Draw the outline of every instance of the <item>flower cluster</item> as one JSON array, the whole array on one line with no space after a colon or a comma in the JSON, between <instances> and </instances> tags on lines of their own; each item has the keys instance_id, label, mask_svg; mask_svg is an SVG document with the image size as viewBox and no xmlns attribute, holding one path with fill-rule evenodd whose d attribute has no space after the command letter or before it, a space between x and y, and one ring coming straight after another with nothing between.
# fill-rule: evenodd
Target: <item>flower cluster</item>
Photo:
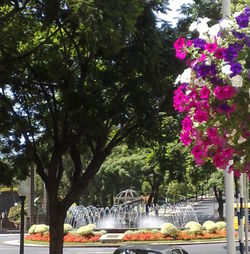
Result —
<instances>
[{"instance_id":1,"label":"flower cluster","mask_svg":"<svg viewBox=\"0 0 250 254\"><path fill-rule=\"evenodd\" d=\"M226 20L222 20L219 24L209 27L207 23L209 19L200 19L189 27L191 31L197 30L199 33L199 37L188 41L184 38L179 38L174 44L177 58L185 61L188 68L176 79L176 85L180 83L174 94L174 108L179 112L186 113L185 117L182 122L182 129L179 137L185 146L192 145L191 151L197 164L200 165L204 164L206 160L211 160L216 167L224 170L233 160L234 164L230 169L238 175L242 172L247 172L250 176L250 101L250 76L249 63L250 31L249 27L250 19L250 8L246 7L241 13L236 13L233 18Z\"/></svg>"},{"instance_id":2,"label":"flower cluster","mask_svg":"<svg viewBox=\"0 0 250 254\"><path fill-rule=\"evenodd\" d=\"M76 242L81 243L94 242L98 242L101 236L101 234L91 234L84 236L76 235L68 233L64 237L64 242ZM50 237L49 233L44 234L40 233L35 233L37 234L30 234L26 236L25 235L25 240L35 241L44 242L50 242Z\"/></svg>"},{"instance_id":3,"label":"flower cluster","mask_svg":"<svg viewBox=\"0 0 250 254\"><path fill-rule=\"evenodd\" d=\"M178 233L175 237L167 236L166 236L159 232L146 231L144 232L134 232L129 234L125 234L123 238L123 241L167 241L182 240L186 240L207 239L214 239L225 238L226 236L226 231L227 230L224 229L220 230L216 230L216 232L212 233L210 233L204 230L199 234L192 234L186 230L178 231Z\"/></svg>"}]
</instances>

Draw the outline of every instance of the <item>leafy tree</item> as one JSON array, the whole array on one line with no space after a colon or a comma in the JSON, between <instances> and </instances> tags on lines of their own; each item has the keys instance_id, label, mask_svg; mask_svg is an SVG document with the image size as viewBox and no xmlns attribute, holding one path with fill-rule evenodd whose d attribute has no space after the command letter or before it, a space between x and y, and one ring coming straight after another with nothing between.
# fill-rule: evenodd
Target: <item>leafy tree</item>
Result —
<instances>
[{"instance_id":1,"label":"leafy tree","mask_svg":"<svg viewBox=\"0 0 250 254\"><path fill-rule=\"evenodd\" d=\"M96 176L91 183L88 189L84 192L85 199L80 201L81 202L86 205L90 204L99 205L103 207L113 205L114 198L120 191L131 188L139 192L139 194L141 189L142 183L144 178L142 169L144 168L146 163L145 161L147 154L147 150L138 148L129 148L126 144L122 144L114 148L110 156L106 160L103 164L100 170Z\"/></svg>"},{"instance_id":2,"label":"leafy tree","mask_svg":"<svg viewBox=\"0 0 250 254\"><path fill-rule=\"evenodd\" d=\"M49 196L50 234L50 254L63 253L63 224L67 210L86 188L114 147L127 137L145 135L148 129L152 130L160 111L167 110L172 89L167 85L166 74L175 71L175 64L168 64L168 60L173 54L164 44L166 40L166 33L158 29L153 11L162 7L163 1L133 0L129 1L75 0L59 0L55 1L41 0L10 1L4 0L0 5L0 84L0 106L1 122L0 129L2 153L9 162L3 166L5 172L20 172L26 174L30 163L35 163L37 172L45 184ZM61 181L64 174L68 177L69 182L68 193L64 196L60 196ZM68 157L71 161L71 166L66 169Z\"/></svg>"},{"instance_id":3,"label":"leafy tree","mask_svg":"<svg viewBox=\"0 0 250 254\"><path fill-rule=\"evenodd\" d=\"M213 188L216 200L217 200L218 204L218 212L220 220L224 220L223 211L223 205L224 201L223 197L224 187L224 175L223 171L218 171L218 170L212 174L210 180L209 178L208 186Z\"/></svg>"}]
</instances>

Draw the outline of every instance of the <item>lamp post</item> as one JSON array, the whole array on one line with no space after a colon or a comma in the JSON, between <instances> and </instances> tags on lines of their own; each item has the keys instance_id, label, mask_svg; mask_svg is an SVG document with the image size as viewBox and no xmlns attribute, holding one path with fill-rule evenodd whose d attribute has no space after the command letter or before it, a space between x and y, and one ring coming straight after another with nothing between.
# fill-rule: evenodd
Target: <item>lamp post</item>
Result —
<instances>
[{"instance_id":1,"label":"lamp post","mask_svg":"<svg viewBox=\"0 0 250 254\"><path fill-rule=\"evenodd\" d=\"M21 200L21 217L20 234L20 254L24 254L24 205L25 199L28 194L29 190L27 181L21 181L19 186L18 187L18 193Z\"/></svg>"}]
</instances>

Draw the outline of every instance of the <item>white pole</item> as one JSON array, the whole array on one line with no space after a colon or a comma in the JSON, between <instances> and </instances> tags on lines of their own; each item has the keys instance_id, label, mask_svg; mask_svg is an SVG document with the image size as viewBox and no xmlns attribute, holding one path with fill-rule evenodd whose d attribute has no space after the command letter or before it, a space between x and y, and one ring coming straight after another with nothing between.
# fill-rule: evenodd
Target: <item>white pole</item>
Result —
<instances>
[{"instance_id":1,"label":"white pole","mask_svg":"<svg viewBox=\"0 0 250 254\"><path fill-rule=\"evenodd\" d=\"M248 217L248 203L249 193L248 189L249 191L248 182L248 177L247 173L244 173L244 188L245 194L244 192L245 202L245 248L246 252L244 253L248 254L248 222L249 224Z\"/></svg>"},{"instance_id":2,"label":"white pole","mask_svg":"<svg viewBox=\"0 0 250 254\"><path fill-rule=\"evenodd\" d=\"M225 188L226 204L226 209L227 237L227 254L235 254L236 252L235 246L234 225L234 196L233 177L233 173L228 174L228 169L229 171L230 164L229 164L226 169L224 173ZM230 0L222 0L222 18L225 19L229 17L230 15Z\"/></svg>"},{"instance_id":3,"label":"white pole","mask_svg":"<svg viewBox=\"0 0 250 254\"><path fill-rule=\"evenodd\" d=\"M226 209L226 226L227 246L227 254L235 254L236 252L235 243L234 216L234 194L233 177L233 173L232 171L229 175L228 171L230 166L230 163L225 170L224 173L225 189Z\"/></svg>"},{"instance_id":4,"label":"white pole","mask_svg":"<svg viewBox=\"0 0 250 254\"><path fill-rule=\"evenodd\" d=\"M240 205L239 228L239 243L240 253L243 254L244 252L244 236L243 238L244 233L243 216L243 210L244 192L244 174L241 173L239 181L240 197Z\"/></svg>"}]
</instances>

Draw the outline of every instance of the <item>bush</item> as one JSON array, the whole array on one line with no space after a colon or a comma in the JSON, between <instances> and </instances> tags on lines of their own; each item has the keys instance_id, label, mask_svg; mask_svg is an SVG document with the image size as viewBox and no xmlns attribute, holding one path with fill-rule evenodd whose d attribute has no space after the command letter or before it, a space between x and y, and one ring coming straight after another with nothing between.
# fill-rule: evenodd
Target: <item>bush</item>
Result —
<instances>
[{"instance_id":1,"label":"bush","mask_svg":"<svg viewBox=\"0 0 250 254\"><path fill-rule=\"evenodd\" d=\"M93 224L88 224L88 225L80 227L76 232L80 235L83 236L83 235L87 235L92 234L94 229L95 229L96 226Z\"/></svg>"},{"instance_id":2,"label":"bush","mask_svg":"<svg viewBox=\"0 0 250 254\"><path fill-rule=\"evenodd\" d=\"M217 222L215 223L218 230L226 228L226 222L222 221Z\"/></svg>"},{"instance_id":3,"label":"bush","mask_svg":"<svg viewBox=\"0 0 250 254\"><path fill-rule=\"evenodd\" d=\"M72 226L69 224L64 224L64 233L65 235L70 231L72 230Z\"/></svg>"},{"instance_id":4,"label":"bush","mask_svg":"<svg viewBox=\"0 0 250 254\"><path fill-rule=\"evenodd\" d=\"M169 223L165 223L161 228L161 233L167 236L171 236L173 237L177 235L178 235L178 231L176 227L173 224Z\"/></svg>"},{"instance_id":5,"label":"bush","mask_svg":"<svg viewBox=\"0 0 250 254\"><path fill-rule=\"evenodd\" d=\"M185 225L185 229L190 229L192 225L197 225L197 223L200 225L198 222L192 221L190 221Z\"/></svg>"},{"instance_id":6,"label":"bush","mask_svg":"<svg viewBox=\"0 0 250 254\"><path fill-rule=\"evenodd\" d=\"M194 235L201 234L202 234L203 230L201 225L200 224L196 222L197 223L192 223L189 229L189 233L192 234L196 234Z\"/></svg>"},{"instance_id":7,"label":"bush","mask_svg":"<svg viewBox=\"0 0 250 254\"><path fill-rule=\"evenodd\" d=\"M137 232L138 231L128 230L124 232L125 236L127 234L133 234Z\"/></svg>"},{"instance_id":8,"label":"bush","mask_svg":"<svg viewBox=\"0 0 250 254\"><path fill-rule=\"evenodd\" d=\"M36 225L35 229L35 233L39 233L44 234L48 232L49 230L49 226L48 226L44 224L39 224L37 225Z\"/></svg>"},{"instance_id":9,"label":"bush","mask_svg":"<svg viewBox=\"0 0 250 254\"><path fill-rule=\"evenodd\" d=\"M20 223L21 217L21 204L19 203L18 205L14 206L11 207L9 211L8 216L9 220L11 220L11 221Z\"/></svg>"},{"instance_id":10,"label":"bush","mask_svg":"<svg viewBox=\"0 0 250 254\"><path fill-rule=\"evenodd\" d=\"M212 221L207 221L203 223L203 227L207 232L211 233L215 233L217 229L216 223Z\"/></svg>"},{"instance_id":11,"label":"bush","mask_svg":"<svg viewBox=\"0 0 250 254\"><path fill-rule=\"evenodd\" d=\"M31 234L35 234L35 232L37 225L35 224L33 225L29 228L29 229L28 233Z\"/></svg>"}]
</instances>

